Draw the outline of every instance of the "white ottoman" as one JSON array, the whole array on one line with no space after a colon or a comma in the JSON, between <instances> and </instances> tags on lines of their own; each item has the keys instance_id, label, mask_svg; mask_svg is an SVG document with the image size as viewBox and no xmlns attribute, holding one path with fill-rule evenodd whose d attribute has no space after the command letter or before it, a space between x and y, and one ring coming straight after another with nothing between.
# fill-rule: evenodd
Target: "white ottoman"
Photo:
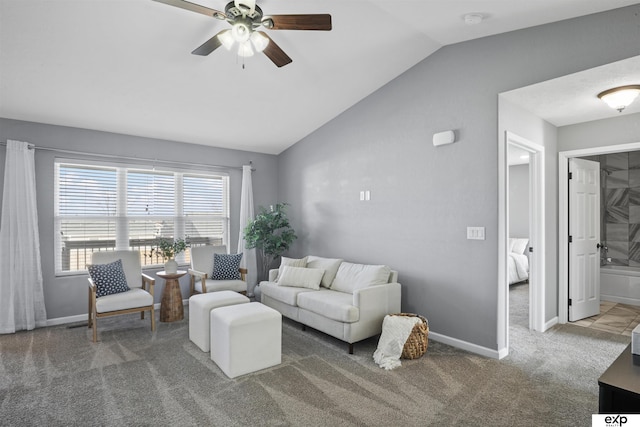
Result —
<instances>
[{"instance_id":1,"label":"white ottoman","mask_svg":"<svg viewBox=\"0 0 640 427\"><path fill-rule=\"evenodd\" d=\"M248 297L233 291L220 291L203 294L194 295L189 298L189 338L195 344L204 352L210 352L210 313L212 309L219 307L249 303L250 301Z\"/></svg>"},{"instance_id":2,"label":"white ottoman","mask_svg":"<svg viewBox=\"0 0 640 427\"><path fill-rule=\"evenodd\" d=\"M210 314L211 322L211 358L228 377L232 378L280 364L281 360L281 349L282 317L279 312L260 303L254 302L246 304L213 309Z\"/></svg>"}]
</instances>

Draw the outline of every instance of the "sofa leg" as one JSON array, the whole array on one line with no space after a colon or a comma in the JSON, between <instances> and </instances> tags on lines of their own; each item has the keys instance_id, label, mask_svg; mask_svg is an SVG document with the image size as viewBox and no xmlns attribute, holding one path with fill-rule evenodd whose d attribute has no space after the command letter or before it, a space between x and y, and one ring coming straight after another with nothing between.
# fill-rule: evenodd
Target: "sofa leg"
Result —
<instances>
[{"instance_id":1,"label":"sofa leg","mask_svg":"<svg viewBox=\"0 0 640 427\"><path fill-rule=\"evenodd\" d=\"M353 354L353 343L349 343L348 346L349 354Z\"/></svg>"},{"instance_id":2,"label":"sofa leg","mask_svg":"<svg viewBox=\"0 0 640 427\"><path fill-rule=\"evenodd\" d=\"M302 324L301 323L302 329L302 331L306 331L306 325Z\"/></svg>"}]
</instances>

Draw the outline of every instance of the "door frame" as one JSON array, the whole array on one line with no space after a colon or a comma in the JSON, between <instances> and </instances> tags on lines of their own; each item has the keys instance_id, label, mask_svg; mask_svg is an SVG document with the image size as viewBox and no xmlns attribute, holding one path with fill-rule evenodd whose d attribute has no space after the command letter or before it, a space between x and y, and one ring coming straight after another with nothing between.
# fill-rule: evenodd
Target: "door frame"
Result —
<instances>
[{"instance_id":1,"label":"door frame","mask_svg":"<svg viewBox=\"0 0 640 427\"><path fill-rule=\"evenodd\" d=\"M580 149L558 152L558 159L559 163L558 172L558 193L559 197L558 204L558 249L558 322L563 324L568 322L569 272L568 264L569 260L568 245L569 226L568 175L568 163L570 158L607 154L640 150L640 142L631 143Z\"/></svg>"},{"instance_id":2,"label":"door frame","mask_svg":"<svg viewBox=\"0 0 640 427\"><path fill-rule=\"evenodd\" d=\"M545 172L545 147L505 130L504 138L499 143L499 205L498 256L498 357L502 358L508 355L509 347L509 290L507 264L509 231L508 220L508 192L509 188L507 151L510 144L530 152L529 175L530 202L529 237L529 246L534 249L530 254L531 265L533 269L530 273L529 299L530 303L529 314L529 329L544 332L545 328L544 314L545 310Z\"/></svg>"}]
</instances>

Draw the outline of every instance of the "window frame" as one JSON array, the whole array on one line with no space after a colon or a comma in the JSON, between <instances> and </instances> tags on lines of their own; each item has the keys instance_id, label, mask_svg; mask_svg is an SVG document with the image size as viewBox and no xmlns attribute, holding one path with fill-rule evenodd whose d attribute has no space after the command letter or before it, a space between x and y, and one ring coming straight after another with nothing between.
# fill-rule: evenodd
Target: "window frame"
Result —
<instances>
[{"instance_id":1,"label":"window frame","mask_svg":"<svg viewBox=\"0 0 640 427\"><path fill-rule=\"evenodd\" d=\"M56 277L88 274L86 268L75 270L63 270L63 245L61 231L62 224L65 219L71 221L106 220L114 223L115 228L114 245L112 250L131 250L131 245L130 221L146 218L169 220L173 221L173 238L184 238L186 226L189 220L202 220L214 226L216 221L220 221L222 235L220 244L228 246L230 226L230 178L228 172L186 168L161 167L139 164L107 162L79 159L55 158L54 165L54 268ZM116 171L116 207L114 216L81 215L73 216L65 216L60 214L60 195L61 191L60 174L60 168L66 166L85 168L102 168ZM128 172L137 172L165 174L173 175L174 198L173 202L174 216L158 215L153 215L149 217L128 214L127 196L128 196L127 176ZM222 204L221 213L214 213L210 215L185 214L183 209L185 196L184 177L201 177L207 179L220 179L222 192L220 200ZM187 254L183 252L176 257L179 265L188 265ZM161 263L145 264L143 261L142 270L163 268ZM199 245L218 237L213 235L206 237L195 237Z\"/></svg>"}]
</instances>

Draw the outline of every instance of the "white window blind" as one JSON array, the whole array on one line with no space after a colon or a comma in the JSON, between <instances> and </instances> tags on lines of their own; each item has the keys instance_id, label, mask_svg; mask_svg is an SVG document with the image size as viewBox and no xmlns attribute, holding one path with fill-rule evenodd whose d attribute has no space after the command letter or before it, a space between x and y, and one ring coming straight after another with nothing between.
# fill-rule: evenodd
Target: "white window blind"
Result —
<instances>
[{"instance_id":1,"label":"white window blind","mask_svg":"<svg viewBox=\"0 0 640 427\"><path fill-rule=\"evenodd\" d=\"M56 167L56 274L85 271L93 252L120 249L140 250L142 265L159 265L165 260L148 257L158 238L186 238L192 246L226 243L229 217L228 186L228 177L223 175L196 174L171 171L154 171L114 166L98 166L57 162ZM178 262L189 262L189 249L178 257Z\"/></svg>"}]
</instances>

